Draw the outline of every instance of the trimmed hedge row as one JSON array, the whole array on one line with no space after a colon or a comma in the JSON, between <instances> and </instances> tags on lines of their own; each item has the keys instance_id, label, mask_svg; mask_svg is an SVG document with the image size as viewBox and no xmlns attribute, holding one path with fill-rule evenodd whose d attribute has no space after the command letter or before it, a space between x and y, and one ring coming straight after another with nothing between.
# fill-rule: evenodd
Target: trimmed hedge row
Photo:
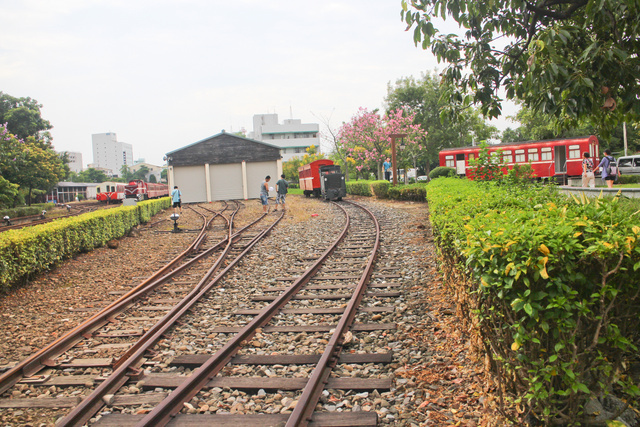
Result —
<instances>
[{"instance_id":1,"label":"trimmed hedge row","mask_svg":"<svg viewBox=\"0 0 640 427\"><path fill-rule=\"evenodd\" d=\"M617 198L589 200L561 196L551 187L528 186L516 188L443 177L430 183L428 197L432 225L446 284L451 287L466 330L476 338L476 344L485 354L495 375L495 385L510 404L512 421L522 423L536 419L545 425L592 422L583 407L590 399L611 393L631 401L640 397L640 390L628 370L640 346L640 288L638 284L640 257L638 214L621 207Z\"/></svg>"},{"instance_id":2,"label":"trimmed hedge row","mask_svg":"<svg viewBox=\"0 0 640 427\"><path fill-rule=\"evenodd\" d=\"M0 289L5 291L27 279L31 275L45 271L52 266L81 252L86 252L103 245L110 240L122 237L138 224L147 222L158 212L171 206L170 198L165 198L141 202L134 206L121 207L97 211L70 218L65 218L48 223L18 230L11 230L0 234Z\"/></svg>"},{"instance_id":3,"label":"trimmed hedge row","mask_svg":"<svg viewBox=\"0 0 640 427\"><path fill-rule=\"evenodd\" d=\"M627 184L640 183L640 175L619 175L618 178L617 183L622 184Z\"/></svg>"},{"instance_id":4,"label":"trimmed hedge row","mask_svg":"<svg viewBox=\"0 0 640 427\"><path fill-rule=\"evenodd\" d=\"M347 194L371 197L372 196L371 181L360 180L358 181L347 181L346 186Z\"/></svg>"},{"instance_id":5,"label":"trimmed hedge row","mask_svg":"<svg viewBox=\"0 0 640 427\"><path fill-rule=\"evenodd\" d=\"M347 193L350 194L369 197L374 196L381 199L389 199L411 201L426 201L426 184L411 184L407 185L401 184L394 187L387 180L379 180L373 181L361 180L359 181L347 181Z\"/></svg>"}]
</instances>

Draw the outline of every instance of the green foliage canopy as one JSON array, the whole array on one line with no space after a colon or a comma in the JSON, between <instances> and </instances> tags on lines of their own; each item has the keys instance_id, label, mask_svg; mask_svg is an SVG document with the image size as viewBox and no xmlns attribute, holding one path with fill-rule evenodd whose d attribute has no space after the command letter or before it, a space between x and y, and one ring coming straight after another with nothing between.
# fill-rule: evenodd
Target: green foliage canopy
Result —
<instances>
[{"instance_id":1,"label":"green foliage canopy","mask_svg":"<svg viewBox=\"0 0 640 427\"><path fill-rule=\"evenodd\" d=\"M421 155L418 160L420 164L426 164L434 166L438 165L438 152L445 148L465 146L471 146L473 141L484 140L497 137L498 133L497 128L486 123L480 116L479 110L472 108L468 108L458 114L455 120L442 120L440 113L446 103L443 97L446 92L435 73L424 73L420 79L409 77L398 79L394 85L389 84L385 100L388 112L400 109L407 114L414 114L414 123L426 131L425 142L425 150L421 150ZM424 168L428 172L431 168Z\"/></svg>"},{"instance_id":2,"label":"green foliage canopy","mask_svg":"<svg viewBox=\"0 0 640 427\"><path fill-rule=\"evenodd\" d=\"M0 91L0 124L6 123L8 131L16 136L20 139L25 139L31 135L40 141L44 135L40 135L40 132L46 131L52 128L50 122L42 118L40 110L43 107L37 101L28 97L17 98ZM46 135L47 139L50 136Z\"/></svg>"},{"instance_id":3,"label":"green foliage canopy","mask_svg":"<svg viewBox=\"0 0 640 427\"><path fill-rule=\"evenodd\" d=\"M447 67L443 74L444 82L451 85L448 98L453 105L479 104L484 115L494 118L502 114L501 90L506 91L506 98L522 100L526 106L558 118L561 127L574 127L582 120L588 120L605 136L620 121L636 121L640 115L640 86L637 78L640 67L640 2L636 0L545 0L534 2L515 0L476 1L472 0L403 0L401 16L408 29L414 27L414 41L431 50ZM434 25L433 18L453 18L463 31L463 35L441 33Z\"/></svg>"}]
</instances>

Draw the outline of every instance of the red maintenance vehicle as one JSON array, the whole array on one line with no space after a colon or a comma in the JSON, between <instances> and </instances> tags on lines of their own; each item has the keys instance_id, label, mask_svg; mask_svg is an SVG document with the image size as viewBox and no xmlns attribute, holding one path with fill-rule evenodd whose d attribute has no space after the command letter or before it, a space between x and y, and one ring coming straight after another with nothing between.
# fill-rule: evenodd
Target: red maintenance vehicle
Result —
<instances>
[{"instance_id":1,"label":"red maintenance vehicle","mask_svg":"<svg viewBox=\"0 0 640 427\"><path fill-rule=\"evenodd\" d=\"M342 200L346 195L346 186L344 174L342 173L339 165L335 165L333 161L325 159L321 159L299 167L299 182L305 196L309 197L313 194L316 198L321 196L327 200Z\"/></svg>"},{"instance_id":2,"label":"red maintenance vehicle","mask_svg":"<svg viewBox=\"0 0 640 427\"><path fill-rule=\"evenodd\" d=\"M142 180L131 180L125 187L125 198L135 198L138 200L144 200L168 196L169 194L168 184L148 183Z\"/></svg>"},{"instance_id":3,"label":"red maintenance vehicle","mask_svg":"<svg viewBox=\"0 0 640 427\"><path fill-rule=\"evenodd\" d=\"M589 153L594 165L598 165L599 151L599 143L596 136L591 135L587 137L508 143L489 145L489 152L501 151L502 159L506 165L505 173L516 164L531 164L536 178L558 178L564 180L569 177L582 175L582 158L584 151ZM439 166L455 168L457 174L469 176L470 160L478 157L480 146L451 148L440 151L439 156Z\"/></svg>"},{"instance_id":4,"label":"red maintenance vehicle","mask_svg":"<svg viewBox=\"0 0 640 427\"><path fill-rule=\"evenodd\" d=\"M96 197L97 201L108 203L112 203L116 202L120 203L125 197L125 183L119 182L103 182L98 184L96 188Z\"/></svg>"}]
</instances>

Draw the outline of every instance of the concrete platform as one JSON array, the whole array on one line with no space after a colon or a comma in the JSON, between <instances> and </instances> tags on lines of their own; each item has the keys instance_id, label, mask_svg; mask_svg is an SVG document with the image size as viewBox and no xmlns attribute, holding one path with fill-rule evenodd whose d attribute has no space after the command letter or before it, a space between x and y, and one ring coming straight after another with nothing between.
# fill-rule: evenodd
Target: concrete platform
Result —
<instances>
[{"instance_id":1,"label":"concrete platform","mask_svg":"<svg viewBox=\"0 0 640 427\"><path fill-rule=\"evenodd\" d=\"M609 196L614 197L620 190L622 195L631 198L640 198L640 188L622 188L614 186L612 189L605 187L587 188L583 187L561 186L559 187L561 192L565 194L570 194L579 195L583 193L588 197L598 197L602 193L603 196Z\"/></svg>"}]
</instances>

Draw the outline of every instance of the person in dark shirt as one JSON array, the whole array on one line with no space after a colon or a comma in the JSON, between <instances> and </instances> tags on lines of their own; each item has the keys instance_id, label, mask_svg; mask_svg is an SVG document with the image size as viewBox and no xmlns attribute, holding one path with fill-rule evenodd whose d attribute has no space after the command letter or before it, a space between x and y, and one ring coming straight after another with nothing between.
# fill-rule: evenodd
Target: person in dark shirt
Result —
<instances>
[{"instance_id":1,"label":"person in dark shirt","mask_svg":"<svg viewBox=\"0 0 640 427\"><path fill-rule=\"evenodd\" d=\"M281 179L276 182L276 191L277 189L276 204L275 211L277 211L279 205L282 205L282 210L286 212L285 200L288 189L289 184L285 179L285 174L281 174Z\"/></svg>"}]
</instances>

